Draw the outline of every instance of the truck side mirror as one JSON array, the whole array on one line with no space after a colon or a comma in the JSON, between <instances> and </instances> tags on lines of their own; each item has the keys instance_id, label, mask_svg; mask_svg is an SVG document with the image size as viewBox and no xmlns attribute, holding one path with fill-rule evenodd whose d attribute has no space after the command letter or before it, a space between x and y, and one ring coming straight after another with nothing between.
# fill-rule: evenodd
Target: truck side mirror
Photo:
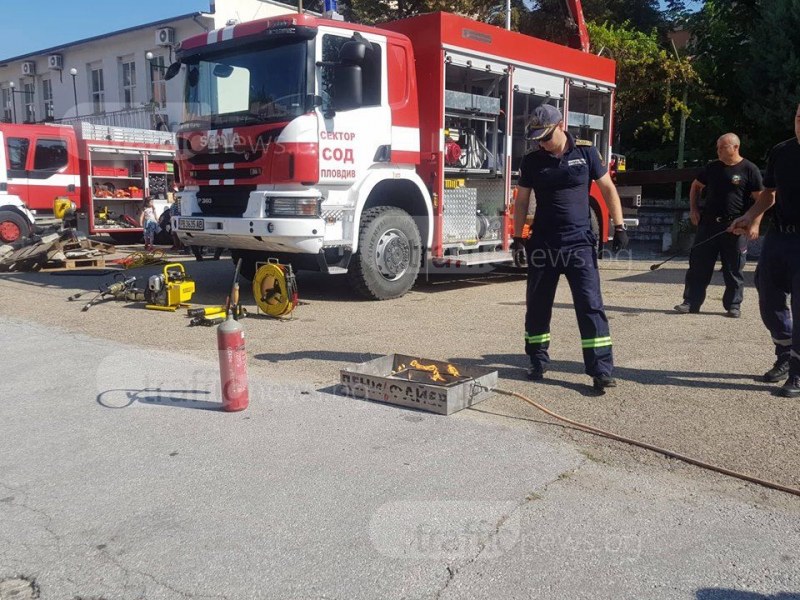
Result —
<instances>
[{"instance_id":1,"label":"truck side mirror","mask_svg":"<svg viewBox=\"0 0 800 600\"><path fill-rule=\"evenodd\" d=\"M361 66L350 64L341 64L334 67L334 90L333 105L336 110L346 110L359 107L363 105L362 71Z\"/></svg>"},{"instance_id":2,"label":"truck side mirror","mask_svg":"<svg viewBox=\"0 0 800 600\"><path fill-rule=\"evenodd\" d=\"M188 68L187 80L190 87L194 87L197 85L199 78L199 70L196 66L192 66Z\"/></svg>"},{"instance_id":3,"label":"truck side mirror","mask_svg":"<svg viewBox=\"0 0 800 600\"><path fill-rule=\"evenodd\" d=\"M165 76L164 75L165 80L170 80L174 78L179 72L181 67L181 62L175 62L170 65L166 71Z\"/></svg>"},{"instance_id":4,"label":"truck side mirror","mask_svg":"<svg viewBox=\"0 0 800 600\"><path fill-rule=\"evenodd\" d=\"M345 64L354 64L358 65L362 64L366 56L366 52L367 48L365 43L359 41L351 40L343 44L339 52L339 62Z\"/></svg>"}]
</instances>

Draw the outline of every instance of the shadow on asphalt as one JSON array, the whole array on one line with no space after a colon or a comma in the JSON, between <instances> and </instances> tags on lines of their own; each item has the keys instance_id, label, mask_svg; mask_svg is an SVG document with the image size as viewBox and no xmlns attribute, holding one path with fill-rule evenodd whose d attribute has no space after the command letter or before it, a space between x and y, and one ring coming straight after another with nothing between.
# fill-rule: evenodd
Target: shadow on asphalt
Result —
<instances>
[{"instance_id":1,"label":"shadow on asphalt","mask_svg":"<svg viewBox=\"0 0 800 600\"><path fill-rule=\"evenodd\" d=\"M142 389L117 389L107 390L97 395L96 399L97 403L106 408L117 409L126 408L136 403L169 407L187 408L199 410L222 411L222 404L218 402L211 402L191 397L195 395L208 395L212 392L204 390L165 390L158 388L146 388Z\"/></svg>"},{"instance_id":2,"label":"shadow on asphalt","mask_svg":"<svg viewBox=\"0 0 800 600\"><path fill-rule=\"evenodd\" d=\"M604 307L606 313L620 313L626 316L637 316L649 313L654 314L673 315L677 317L685 316L677 312L671 307L683 301L679 299L668 306L663 308L648 308L606 305ZM570 303L562 303L556 302L552 305L554 309L563 309L574 310L574 305ZM709 310L701 310L700 314L725 316L726 314L720 306L719 311ZM500 302L496 305L503 306L525 306L526 302L523 300L515 302Z\"/></svg>"},{"instance_id":3,"label":"shadow on asphalt","mask_svg":"<svg viewBox=\"0 0 800 600\"><path fill-rule=\"evenodd\" d=\"M783 592L772 595L766 595L755 593L730 589L712 588L701 589L696 592L696 599L699 600L800 600L800 593L787 592Z\"/></svg>"},{"instance_id":4,"label":"shadow on asphalt","mask_svg":"<svg viewBox=\"0 0 800 600\"><path fill-rule=\"evenodd\" d=\"M615 282L632 283L682 284L685 282L686 271L688 267L688 263L684 263L684 268L664 268L653 271L649 271L649 264L645 269L641 269L639 265L644 265L637 260L637 268L633 270L630 275L625 275L613 278ZM714 273L710 286L724 286L724 281L720 270L717 268ZM754 286L754 270L745 270L744 275L745 285L750 287Z\"/></svg>"},{"instance_id":5,"label":"shadow on asphalt","mask_svg":"<svg viewBox=\"0 0 800 600\"><path fill-rule=\"evenodd\" d=\"M690 388L727 390L776 391L776 385L759 382L761 374L745 373L723 373L704 371L669 371L649 369L638 369L622 366L615 366L614 376L621 381L629 381L650 386L663 386L672 385ZM497 369L499 378L514 381L527 381L525 370L528 365L527 355L521 354L489 354L480 358L470 357L444 357L440 359L459 365L471 367L487 367ZM352 364L371 360L381 355L361 353L316 350L281 353L263 353L254 355L255 359L273 362L300 360L313 360L332 361ZM558 380L557 373L567 373L575 375L584 375L584 364L574 361L556 361L551 362L545 379L536 383L537 386L554 386L573 390L585 396L595 396L599 394L590 388L588 376L586 384Z\"/></svg>"},{"instance_id":6,"label":"shadow on asphalt","mask_svg":"<svg viewBox=\"0 0 800 600\"><path fill-rule=\"evenodd\" d=\"M657 386L673 385L692 388L729 390L772 391L777 389L775 384L768 384L759 382L760 374L744 373L740 374L697 371L667 371L647 369L638 369L622 366L615 366L614 375L619 381L632 381L639 384ZM497 367L500 377L512 380L526 380L524 370L527 366L527 356L518 354L489 354L480 359L461 357L452 357L447 359L454 363L470 366ZM580 384L555 380L558 373L584 374L584 364L574 361L552 361L544 380L535 385L555 385L572 389L584 393L587 389Z\"/></svg>"},{"instance_id":7,"label":"shadow on asphalt","mask_svg":"<svg viewBox=\"0 0 800 600\"><path fill-rule=\"evenodd\" d=\"M87 291L96 290L103 285L114 282L114 274L119 273L137 277L136 288L146 287L149 276L162 272L163 264L140 267L126 270L118 267L101 269L96 268L33 272L10 272L0 273L0 281L10 281L43 288L82 289ZM165 261L182 263L187 273L196 283L196 290L192 300L192 304L207 305L223 304L231 288L234 265L230 258L224 256L219 260L196 261L190 257L174 254L164 256ZM507 281L524 280L524 273L480 270L469 272L462 269L454 274L451 270L442 270L441 274L429 275L421 273L412 292L430 294ZM345 275L329 275L316 272L300 271L296 273L301 301L352 302L371 302L354 292ZM240 286L245 304L252 304L251 282L240 276Z\"/></svg>"},{"instance_id":8,"label":"shadow on asphalt","mask_svg":"<svg viewBox=\"0 0 800 600\"><path fill-rule=\"evenodd\" d=\"M257 359L275 363L288 360L304 360L308 359L349 363L360 363L369 361L380 357L381 355L367 353L347 352L340 352L321 350L310 350L308 351L298 351L283 353L262 353L253 355Z\"/></svg>"}]
</instances>

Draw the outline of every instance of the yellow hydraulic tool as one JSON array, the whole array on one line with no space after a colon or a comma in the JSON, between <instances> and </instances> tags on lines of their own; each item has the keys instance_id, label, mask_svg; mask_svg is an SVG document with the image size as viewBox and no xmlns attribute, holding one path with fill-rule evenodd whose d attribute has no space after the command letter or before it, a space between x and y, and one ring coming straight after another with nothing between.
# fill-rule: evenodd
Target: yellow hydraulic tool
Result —
<instances>
[{"instance_id":1,"label":"yellow hydraulic tool","mask_svg":"<svg viewBox=\"0 0 800 600\"><path fill-rule=\"evenodd\" d=\"M292 312L298 303L298 293L296 281L291 265L283 265L271 260L258 268L253 279L253 293L256 304L260 310L269 316L276 317L282 317Z\"/></svg>"},{"instance_id":2,"label":"yellow hydraulic tool","mask_svg":"<svg viewBox=\"0 0 800 600\"><path fill-rule=\"evenodd\" d=\"M190 317L210 317L220 315L225 316L226 312L226 306L210 306L212 307L198 308L191 308L187 310L187 315Z\"/></svg>"},{"instance_id":3,"label":"yellow hydraulic tool","mask_svg":"<svg viewBox=\"0 0 800 600\"><path fill-rule=\"evenodd\" d=\"M195 282L186 274L182 263L171 263L164 266L162 274L151 276L148 280L148 286L145 292L146 308L152 310L175 311L178 307L186 306L195 291Z\"/></svg>"},{"instance_id":4,"label":"yellow hydraulic tool","mask_svg":"<svg viewBox=\"0 0 800 600\"><path fill-rule=\"evenodd\" d=\"M76 206L74 202L68 198L64 197L57 197L54 201L54 217L57 219L64 219L67 215L75 212Z\"/></svg>"}]
</instances>

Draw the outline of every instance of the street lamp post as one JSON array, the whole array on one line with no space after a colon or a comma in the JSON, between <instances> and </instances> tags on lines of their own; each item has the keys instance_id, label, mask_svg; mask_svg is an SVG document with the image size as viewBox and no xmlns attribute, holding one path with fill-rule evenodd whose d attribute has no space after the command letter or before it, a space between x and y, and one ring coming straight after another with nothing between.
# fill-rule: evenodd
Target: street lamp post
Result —
<instances>
[{"instance_id":1,"label":"street lamp post","mask_svg":"<svg viewBox=\"0 0 800 600\"><path fill-rule=\"evenodd\" d=\"M77 69L73 67L69 72L72 78L73 85L74 101L75 105L76 117L79 115L78 108L77 88L76 85L76 77L78 72Z\"/></svg>"},{"instance_id":2,"label":"street lamp post","mask_svg":"<svg viewBox=\"0 0 800 600\"><path fill-rule=\"evenodd\" d=\"M15 85L13 81L9 81L9 85L11 93L12 107L12 122L16 124L16 115L15 92Z\"/></svg>"}]
</instances>

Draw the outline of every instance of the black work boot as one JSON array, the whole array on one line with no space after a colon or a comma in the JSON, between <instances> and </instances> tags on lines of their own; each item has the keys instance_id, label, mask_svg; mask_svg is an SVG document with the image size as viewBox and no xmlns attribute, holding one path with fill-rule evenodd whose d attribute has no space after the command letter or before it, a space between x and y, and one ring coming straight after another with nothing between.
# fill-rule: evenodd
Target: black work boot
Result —
<instances>
[{"instance_id":1,"label":"black work boot","mask_svg":"<svg viewBox=\"0 0 800 600\"><path fill-rule=\"evenodd\" d=\"M689 302L685 301L678 305L674 306L674 310L679 313L684 314L696 314L700 312L699 307L695 307L691 306Z\"/></svg>"},{"instance_id":2,"label":"black work boot","mask_svg":"<svg viewBox=\"0 0 800 600\"><path fill-rule=\"evenodd\" d=\"M547 365L537 364L531 363L526 372L526 376L529 380L534 381L538 381L543 380L544 374L547 370Z\"/></svg>"},{"instance_id":3,"label":"black work boot","mask_svg":"<svg viewBox=\"0 0 800 600\"><path fill-rule=\"evenodd\" d=\"M604 392L606 388L611 388L617 386L617 382L612 376L608 375L598 375L593 377L593 390L600 392Z\"/></svg>"},{"instance_id":4,"label":"black work boot","mask_svg":"<svg viewBox=\"0 0 800 600\"><path fill-rule=\"evenodd\" d=\"M780 357L776 361L773 367L763 375L763 381L770 383L776 383L786 377L789 371L789 358Z\"/></svg>"},{"instance_id":5,"label":"black work boot","mask_svg":"<svg viewBox=\"0 0 800 600\"><path fill-rule=\"evenodd\" d=\"M790 375L789 377L782 387L778 391L779 395L790 398L800 397L800 375Z\"/></svg>"}]
</instances>

